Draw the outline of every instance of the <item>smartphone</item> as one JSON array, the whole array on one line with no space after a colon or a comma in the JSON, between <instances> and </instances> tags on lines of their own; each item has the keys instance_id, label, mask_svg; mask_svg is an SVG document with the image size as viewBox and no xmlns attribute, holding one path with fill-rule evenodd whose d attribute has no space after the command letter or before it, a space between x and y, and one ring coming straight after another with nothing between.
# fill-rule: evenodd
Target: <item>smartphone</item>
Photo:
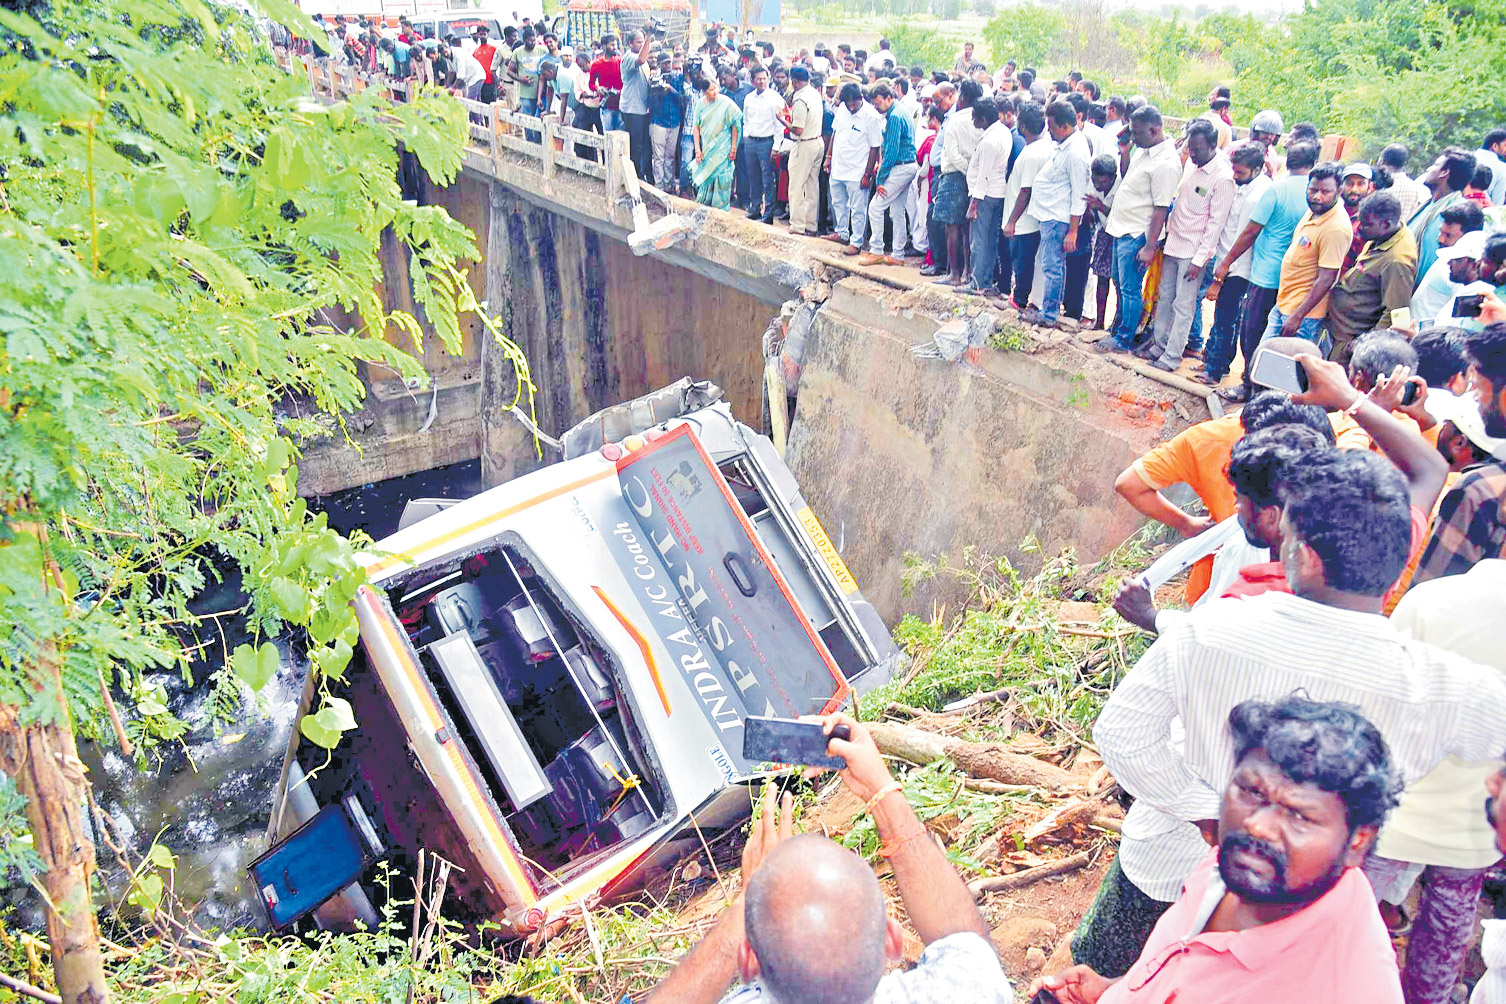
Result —
<instances>
[{"instance_id":1,"label":"smartphone","mask_svg":"<svg viewBox=\"0 0 1506 1004\"><path fill-rule=\"evenodd\" d=\"M1481 311L1484 294L1476 294L1460 295L1455 298L1451 316L1465 318L1479 317Z\"/></svg>"},{"instance_id":2,"label":"smartphone","mask_svg":"<svg viewBox=\"0 0 1506 1004\"><path fill-rule=\"evenodd\" d=\"M1295 394L1306 392L1308 385L1306 371L1297 357L1284 354L1263 346L1256 353L1250 377L1253 383Z\"/></svg>"},{"instance_id":3,"label":"smartphone","mask_svg":"<svg viewBox=\"0 0 1506 1004\"><path fill-rule=\"evenodd\" d=\"M1395 308L1391 313L1391 327L1398 328L1406 329L1411 327L1411 319L1409 307Z\"/></svg>"},{"instance_id":4,"label":"smartphone","mask_svg":"<svg viewBox=\"0 0 1506 1004\"><path fill-rule=\"evenodd\" d=\"M1054 992L1045 988L1041 988L1033 997L1030 1004L1060 1004L1059 998Z\"/></svg>"},{"instance_id":5,"label":"smartphone","mask_svg":"<svg viewBox=\"0 0 1506 1004\"><path fill-rule=\"evenodd\" d=\"M1408 381L1403 391L1401 401L1401 405L1406 406L1413 404L1416 400L1420 392L1418 383Z\"/></svg>"},{"instance_id":6,"label":"smartphone","mask_svg":"<svg viewBox=\"0 0 1506 1004\"><path fill-rule=\"evenodd\" d=\"M796 764L841 770L847 768L845 758L828 755L827 746L829 740L820 723L772 717L750 716L744 722L743 757L750 762L764 762L782 764ZM831 737L846 739L850 738L850 731L846 725L836 725Z\"/></svg>"}]
</instances>

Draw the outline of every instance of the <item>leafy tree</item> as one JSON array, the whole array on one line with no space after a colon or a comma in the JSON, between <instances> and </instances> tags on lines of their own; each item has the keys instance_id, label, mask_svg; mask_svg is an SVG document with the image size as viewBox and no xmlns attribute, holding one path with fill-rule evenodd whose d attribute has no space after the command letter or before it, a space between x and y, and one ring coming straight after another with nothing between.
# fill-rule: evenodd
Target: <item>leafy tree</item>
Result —
<instances>
[{"instance_id":1,"label":"leafy tree","mask_svg":"<svg viewBox=\"0 0 1506 1004\"><path fill-rule=\"evenodd\" d=\"M151 738L140 722L161 712L141 673L188 664L182 632L196 627L187 602L228 561L243 573L253 628L265 635L295 626L319 675L319 706L299 726L310 739L331 747L353 722L339 685L358 635L349 602L361 579L351 546L297 497L297 440L332 430L365 394L357 364L364 360L422 379L418 361L382 340L389 326L458 347L460 314L476 309L461 263L476 258L472 235L440 209L405 202L396 180L400 143L440 185L456 176L466 125L458 105L438 90L391 107L377 88L328 108L311 101L304 79L278 70L250 17L196 0L53 0L26 13L0 9L0 764L17 781L37 843L59 986L66 1004L107 999L89 888L94 853L79 816L84 782L73 739L114 731L122 745ZM384 234L406 249L422 318L386 310L376 290ZM278 667L274 647L240 647L215 680L220 687L258 689ZM257 0L262 11L305 35L318 29L285 0ZM352 331L316 319L329 307L360 318ZM142 706L118 714L111 692L142 695Z\"/></svg>"},{"instance_id":2,"label":"leafy tree","mask_svg":"<svg viewBox=\"0 0 1506 1004\"><path fill-rule=\"evenodd\" d=\"M960 47L934 27L924 27L911 22L896 21L889 24L885 29L885 36L890 40L892 49L899 64L906 67L918 64L928 69L943 69L950 70Z\"/></svg>"},{"instance_id":3,"label":"leafy tree","mask_svg":"<svg viewBox=\"0 0 1506 1004\"><path fill-rule=\"evenodd\" d=\"M973 0L971 7L974 12L985 18L991 18L995 15L997 8L994 0Z\"/></svg>"},{"instance_id":4,"label":"leafy tree","mask_svg":"<svg viewBox=\"0 0 1506 1004\"><path fill-rule=\"evenodd\" d=\"M1006 59L1013 58L1021 65L1039 65L1046 62L1062 41L1067 29L1066 19L1055 8L1024 2L1018 6L1003 9L984 26L983 33L993 54L994 61L1001 65Z\"/></svg>"}]
</instances>

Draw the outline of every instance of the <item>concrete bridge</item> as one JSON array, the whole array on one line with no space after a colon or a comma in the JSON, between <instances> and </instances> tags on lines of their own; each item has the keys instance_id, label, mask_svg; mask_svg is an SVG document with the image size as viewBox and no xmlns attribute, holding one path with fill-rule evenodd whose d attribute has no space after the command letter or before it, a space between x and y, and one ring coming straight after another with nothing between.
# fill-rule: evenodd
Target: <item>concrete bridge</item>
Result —
<instances>
[{"instance_id":1,"label":"concrete bridge","mask_svg":"<svg viewBox=\"0 0 1506 1004\"><path fill-rule=\"evenodd\" d=\"M1082 560L1093 560L1123 541L1139 518L1112 493L1114 476L1144 450L1210 413L1204 389L1146 368L1132 370L1096 354L1067 332L1031 328L903 269L862 269L829 253L832 245L666 195L628 176L625 133L585 133L495 106L467 102L472 120L462 176L444 190L409 181L408 197L443 206L474 232L483 256L469 274L475 292L530 358L542 429L555 435L599 409L690 375L717 381L743 422L764 423L765 333L772 320L802 304L814 305L788 437L787 461L871 600L890 618L945 593L906 598L899 587L905 551L958 556L966 545L1037 567L1019 545L1032 535L1049 551L1074 544ZM516 394L511 367L473 317L458 357L428 338L420 354L433 386L411 390L388 373L367 367L368 403L348 421L354 447L340 436L306 443L299 488L311 496L479 457L486 484L499 483L538 466L531 436L504 408ZM636 182L654 218L701 209L708 217L694 238L640 258L627 245L632 222L624 197ZM956 363L911 354L947 323L997 333ZM401 87L289 60L321 100L335 101L364 86ZM423 317L412 297L405 255L393 241L385 265L384 302ZM387 337L412 349L406 334L393 330ZM603 159L577 158L578 143Z\"/></svg>"}]
</instances>

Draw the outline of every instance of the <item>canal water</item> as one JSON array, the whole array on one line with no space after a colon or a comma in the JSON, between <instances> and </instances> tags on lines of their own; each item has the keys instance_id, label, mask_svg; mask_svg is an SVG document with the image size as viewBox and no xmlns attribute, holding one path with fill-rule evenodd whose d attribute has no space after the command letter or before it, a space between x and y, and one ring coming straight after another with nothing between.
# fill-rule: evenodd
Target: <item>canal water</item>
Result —
<instances>
[{"instance_id":1,"label":"canal water","mask_svg":"<svg viewBox=\"0 0 1506 1004\"><path fill-rule=\"evenodd\" d=\"M263 850L274 789L293 728L307 667L284 647L280 670L258 696L243 692L243 719L216 737L208 727L185 736L181 743L162 744L144 771L123 755L114 742L85 744L81 750L94 782L96 799L116 830L141 853L156 839L176 854L175 889L185 905L196 907L196 919L206 928L261 927L266 923L244 870ZM379 540L395 531L404 503L411 498L466 498L481 491L479 462L470 461L308 500L310 507L328 513L330 526L347 533L360 528ZM150 675L148 683L160 683L169 691L169 709L183 721L204 722L211 690L207 677L223 665L226 650L249 639L241 619L222 618L223 635L210 623L200 629L201 640L209 643L187 683L177 671ZM245 602L236 577L227 575L227 581L199 597L193 607L199 615L238 608ZM114 866L108 849L99 844L101 872L114 900L121 896L127 877ZM41 925L35 894L12 889L8 899L19 907L23 923Z\"/></svg>"}]
</instances>

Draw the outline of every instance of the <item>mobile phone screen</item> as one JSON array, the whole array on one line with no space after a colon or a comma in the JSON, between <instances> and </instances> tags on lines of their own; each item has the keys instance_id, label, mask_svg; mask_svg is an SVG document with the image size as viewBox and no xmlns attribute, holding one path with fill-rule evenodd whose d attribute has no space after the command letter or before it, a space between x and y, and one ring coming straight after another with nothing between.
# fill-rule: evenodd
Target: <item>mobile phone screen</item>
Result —
<instances>
[{"instance_id":1,"label":"mobile phone screen","mask_svg":"<svg viewBox=\"0 0 1506 1004\"><path fill-rule=\"evenodd\" d=\"M1307 388L1307 373L1297 358L1266 348L1261 348L1256 352L1250 378L1253 383L1295 394L1303 393Z\"/></svg>"},{"instance_id":2,"label":"mobile phone screen","mask_svg":"<svg viewBox=\"0 0 1506 1004\"><path fill-rule=\"evenodd\" d=\"M820 723L750 715L744 722L743 757L750 762L763 762L781 764L796 764L845 770L847 764L844 758L827 755L829 737L824 734ZM839 738L847 738L845 726L837 726L832 734Z\"/></svg>"}]
</instances>

